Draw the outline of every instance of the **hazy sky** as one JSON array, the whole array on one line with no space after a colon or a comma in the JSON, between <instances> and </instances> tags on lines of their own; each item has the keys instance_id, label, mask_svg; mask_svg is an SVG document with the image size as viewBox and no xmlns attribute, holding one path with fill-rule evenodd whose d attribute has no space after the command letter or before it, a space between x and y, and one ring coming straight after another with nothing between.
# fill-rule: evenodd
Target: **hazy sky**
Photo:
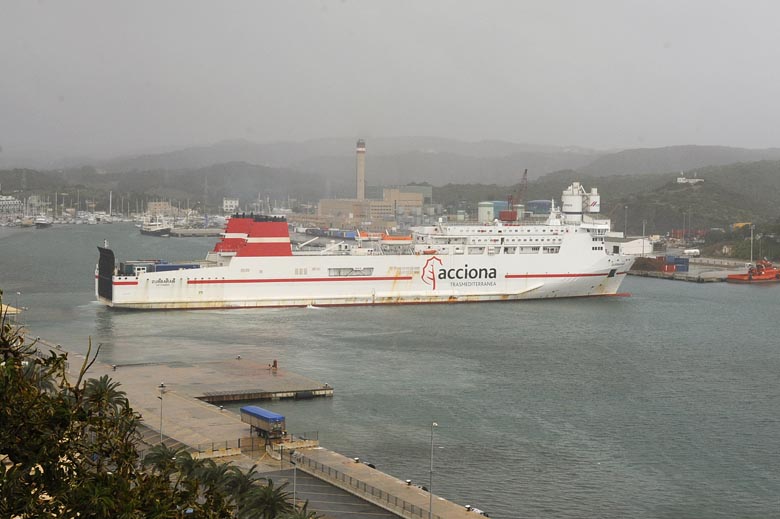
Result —
<instances>
[{"instance_id":1,"label":"hazy sky","mask_svg":"<svg viewBox=\"0 0 780 519\"><path fill-rule=\"evenodd\" d=\"M573 145L599 148L663 146L677 144L714 144L751 147L780 147L780 2L695 0L447 1L414 0L308 1L164 1L0 0L0 154L39 149L74 154L110 154L138 150L211 143L231 138L270 141L332 137L429 135L470 140L497 139L538 144Z\"/></svg>"}]
</instances>

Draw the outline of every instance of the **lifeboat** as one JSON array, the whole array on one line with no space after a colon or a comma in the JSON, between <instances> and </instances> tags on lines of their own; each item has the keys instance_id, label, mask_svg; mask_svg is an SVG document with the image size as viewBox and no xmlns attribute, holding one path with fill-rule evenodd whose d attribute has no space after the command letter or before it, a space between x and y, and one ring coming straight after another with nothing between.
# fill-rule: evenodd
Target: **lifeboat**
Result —
<instances>
[{"instance_id":1,"label":"lifeboat","mask_svg":"<svg viewBox=\"0 0 780 519\"><path fill-rule=\"evenodd\" d=\"M413 240L411 235L395 235L385 233L381 235L380 242L385 245L407 245L412 244Z\"/></svg>"},{"instance_id":2,"label":"lifeboat","mask_svg":"<svg viewBox=\"0 0 780 519\"><path fill-rule=\"evenodd\" d=\"M358 235L360 240L371 241L377 241L381 238L382 234L377 232L358 231Z\"/></svg>"},{"instance_id":3,"label":"lifeboat","mask_svg":"<svg viewBox=\"0 0 780 519\"><path fill-rule=\"evenodd\" d=\"M732 274L727 276L726 281L736 283L757 283L780 282L780 269L767 260L760 260L754 265L748 264L747 272L743 274Z\"/></svg>"}]
</instances>

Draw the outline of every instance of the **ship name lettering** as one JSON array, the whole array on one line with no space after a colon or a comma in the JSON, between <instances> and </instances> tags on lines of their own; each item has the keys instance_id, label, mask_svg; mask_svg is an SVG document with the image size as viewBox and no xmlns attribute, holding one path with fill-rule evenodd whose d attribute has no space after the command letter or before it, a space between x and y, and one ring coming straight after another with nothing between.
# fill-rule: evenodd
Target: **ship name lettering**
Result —
<instances>
[{"instance_id":1,"label":"ship name lettering","mask_svg":"<svg viewBox=\"0 0 780 519\"><path fill-rule=\"evenodd\" d=\"M495 268L470 268L467 264L462 268L438 269L438 278L443 280L448 279L496 279L497 275L497 272Z\"/></svg>"}]
</instances>

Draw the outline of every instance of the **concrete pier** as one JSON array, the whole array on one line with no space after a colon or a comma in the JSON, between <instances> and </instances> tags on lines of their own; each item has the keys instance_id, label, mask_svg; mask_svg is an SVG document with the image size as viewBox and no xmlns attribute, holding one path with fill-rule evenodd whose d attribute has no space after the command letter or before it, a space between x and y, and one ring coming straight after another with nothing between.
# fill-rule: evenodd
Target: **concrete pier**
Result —
<instances>
[{"instance_id":1,"label":"concrete pier","mask_svg":"<svg viewBox=\"0 0 780 519\"><path fill-rule=\"evenodd\" d=\"M255 466L259 472L279 470L280 463L294 461L298 469L403 518L425 518L429 516L429 501L433 502L432 518L470 519L477 515L461 506L429 493L416 485L412 485L334 452L320 447L315 436L291 434L267 448L264 440L251 436L248 424L243 423L238 415L206 401L221 402L241 400L263 395L269 398L289 398L333 395L334 388L283 369L268 362L238 357L228 360L193 364L182 362L154 364L111 365L96 361L86 375L92 379L106 375L121 384L118 389L124 391L133 409L142 415L142 432L147 442L156 443L161 439L168 445L187 447L195 457L223 458L241 467ZM70 352L68 356L71 381L75 379L85 360L83 355ZM40 350L64 351L48 341L37 340Z\"/></svg>"},{"instance_id":2,"label":"concrete pier","mask_svg":"<svg viewBox=\"0 0 780 519\"><path fill-rule=\"evenodd\" d=\"M169 234L172 237L219 237L224 231L224 229L210 228L172 228Z\"/></svg>"},{"instance_id":3,"label":"concrete pier","mask_svg":"<svg viewBox=\"0 0 780 519\"><path fill-rule=\"evenodd\" d=\"M472 519L479 516L464 507L430 493L415 484L409 484L353 459L323 448L313 448L299 451L297 456L293 456L299 469L343 489L401 517L411 519L429 518L429 503L433 504L431 517L435 519ZM423 485L427 482L416 482Z\"/></svg>"},{"instance_id":4,"label":"concrete pier","mask_svg":"<svg viewBox=\"0 0 780 519\"><path fill-rule=\"evenodd\" d=\"M726 282L726 274L718 274L707 276L688 272L684 273L680 272L673 272L669 273L653 271L629 271L628 274L634 276L647 277L677 281L683 281L701 283L722 282Z\"/></svg>"},{"instance_id":5,"label":"concrete pier","mask_svg":"<svg viewBox=\"0 0 780 519\"><path fill-rule=\"evenodd\" d=\"M135 371L147 372L152 371L156 377L165 382L167 390L176 391L212 404L217 404L254 400L302 399L333 396L333 388L298 374L274 366L275 360L271 363L262 363L252 360L238 357L230 360L191 364L179 362L161 364L121 365L116 366L116 372L122 371L131 374ZM119 377L115 377L118 381L124 379L124 373Z\"/></svg>"},{"instance_id":6,"label":"concrete pier","mask_svg":"<svg viewBox=\"0 0 780 519\"><path fill-rule=\"evenodd\" d=\"M629 275L676 281L681 281L701 283L724 282L729 274L745 272L744 262L740 262L732 260L707 258L690 258L689 271L685 272L668 272L637 270L632 270L628 272Z\"/></svg>"}]
</instances>

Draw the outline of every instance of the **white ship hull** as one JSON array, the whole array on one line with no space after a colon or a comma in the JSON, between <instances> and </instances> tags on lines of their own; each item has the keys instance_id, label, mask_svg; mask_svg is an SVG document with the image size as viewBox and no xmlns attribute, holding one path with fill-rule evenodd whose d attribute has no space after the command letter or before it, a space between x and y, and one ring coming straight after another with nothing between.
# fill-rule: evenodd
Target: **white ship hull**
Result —
<instances>
[{"instance_id":1,"label":"white ship hull","mask_svg":"<svg viewBox=\"0 0 780 519\"><path fill-rule=\"evenodd\" d=\"M584 259L572 245L572 253L545 254L487 255L482 256L425 254L412 255L345 256L233 257L228 265L186 270L146 273L135 276L112 276L112 299L99 296L99 300L109 306L121 308L162 309L356 305L471 302L615 295L633 261L623 256L595 253ZM331 276L334 269L359 271L372 269L371 275ZM436 284L422 278L426 263L435 265ZM445 278L439 278L441 270L446 270Z\"/></svg>"},{"instance_id":2,"label":"white ship hull","mask_svg":"<svg viewBox=\"0 0 780 519\"><path fill-rule=\"evenodd\" d=\"M572 223L559 215L546 223L529 225L438 226L416 229L410 244L377 248L336 244L325 251L292 253L285 223L274 220L231 221L222 240L202 263L195 264L138 266L139 261L114 267L113 252L101 247L101 261L96 270L96 293L99 301L111 307L143 309L183 309L326 306L476 302L616 295L634 258L605 252L603 238L609 227L606 221L583 222L581 216ZM253 225L252 232L235 232L240 227L249 229Z\"/></svg>"}]
</instances>

